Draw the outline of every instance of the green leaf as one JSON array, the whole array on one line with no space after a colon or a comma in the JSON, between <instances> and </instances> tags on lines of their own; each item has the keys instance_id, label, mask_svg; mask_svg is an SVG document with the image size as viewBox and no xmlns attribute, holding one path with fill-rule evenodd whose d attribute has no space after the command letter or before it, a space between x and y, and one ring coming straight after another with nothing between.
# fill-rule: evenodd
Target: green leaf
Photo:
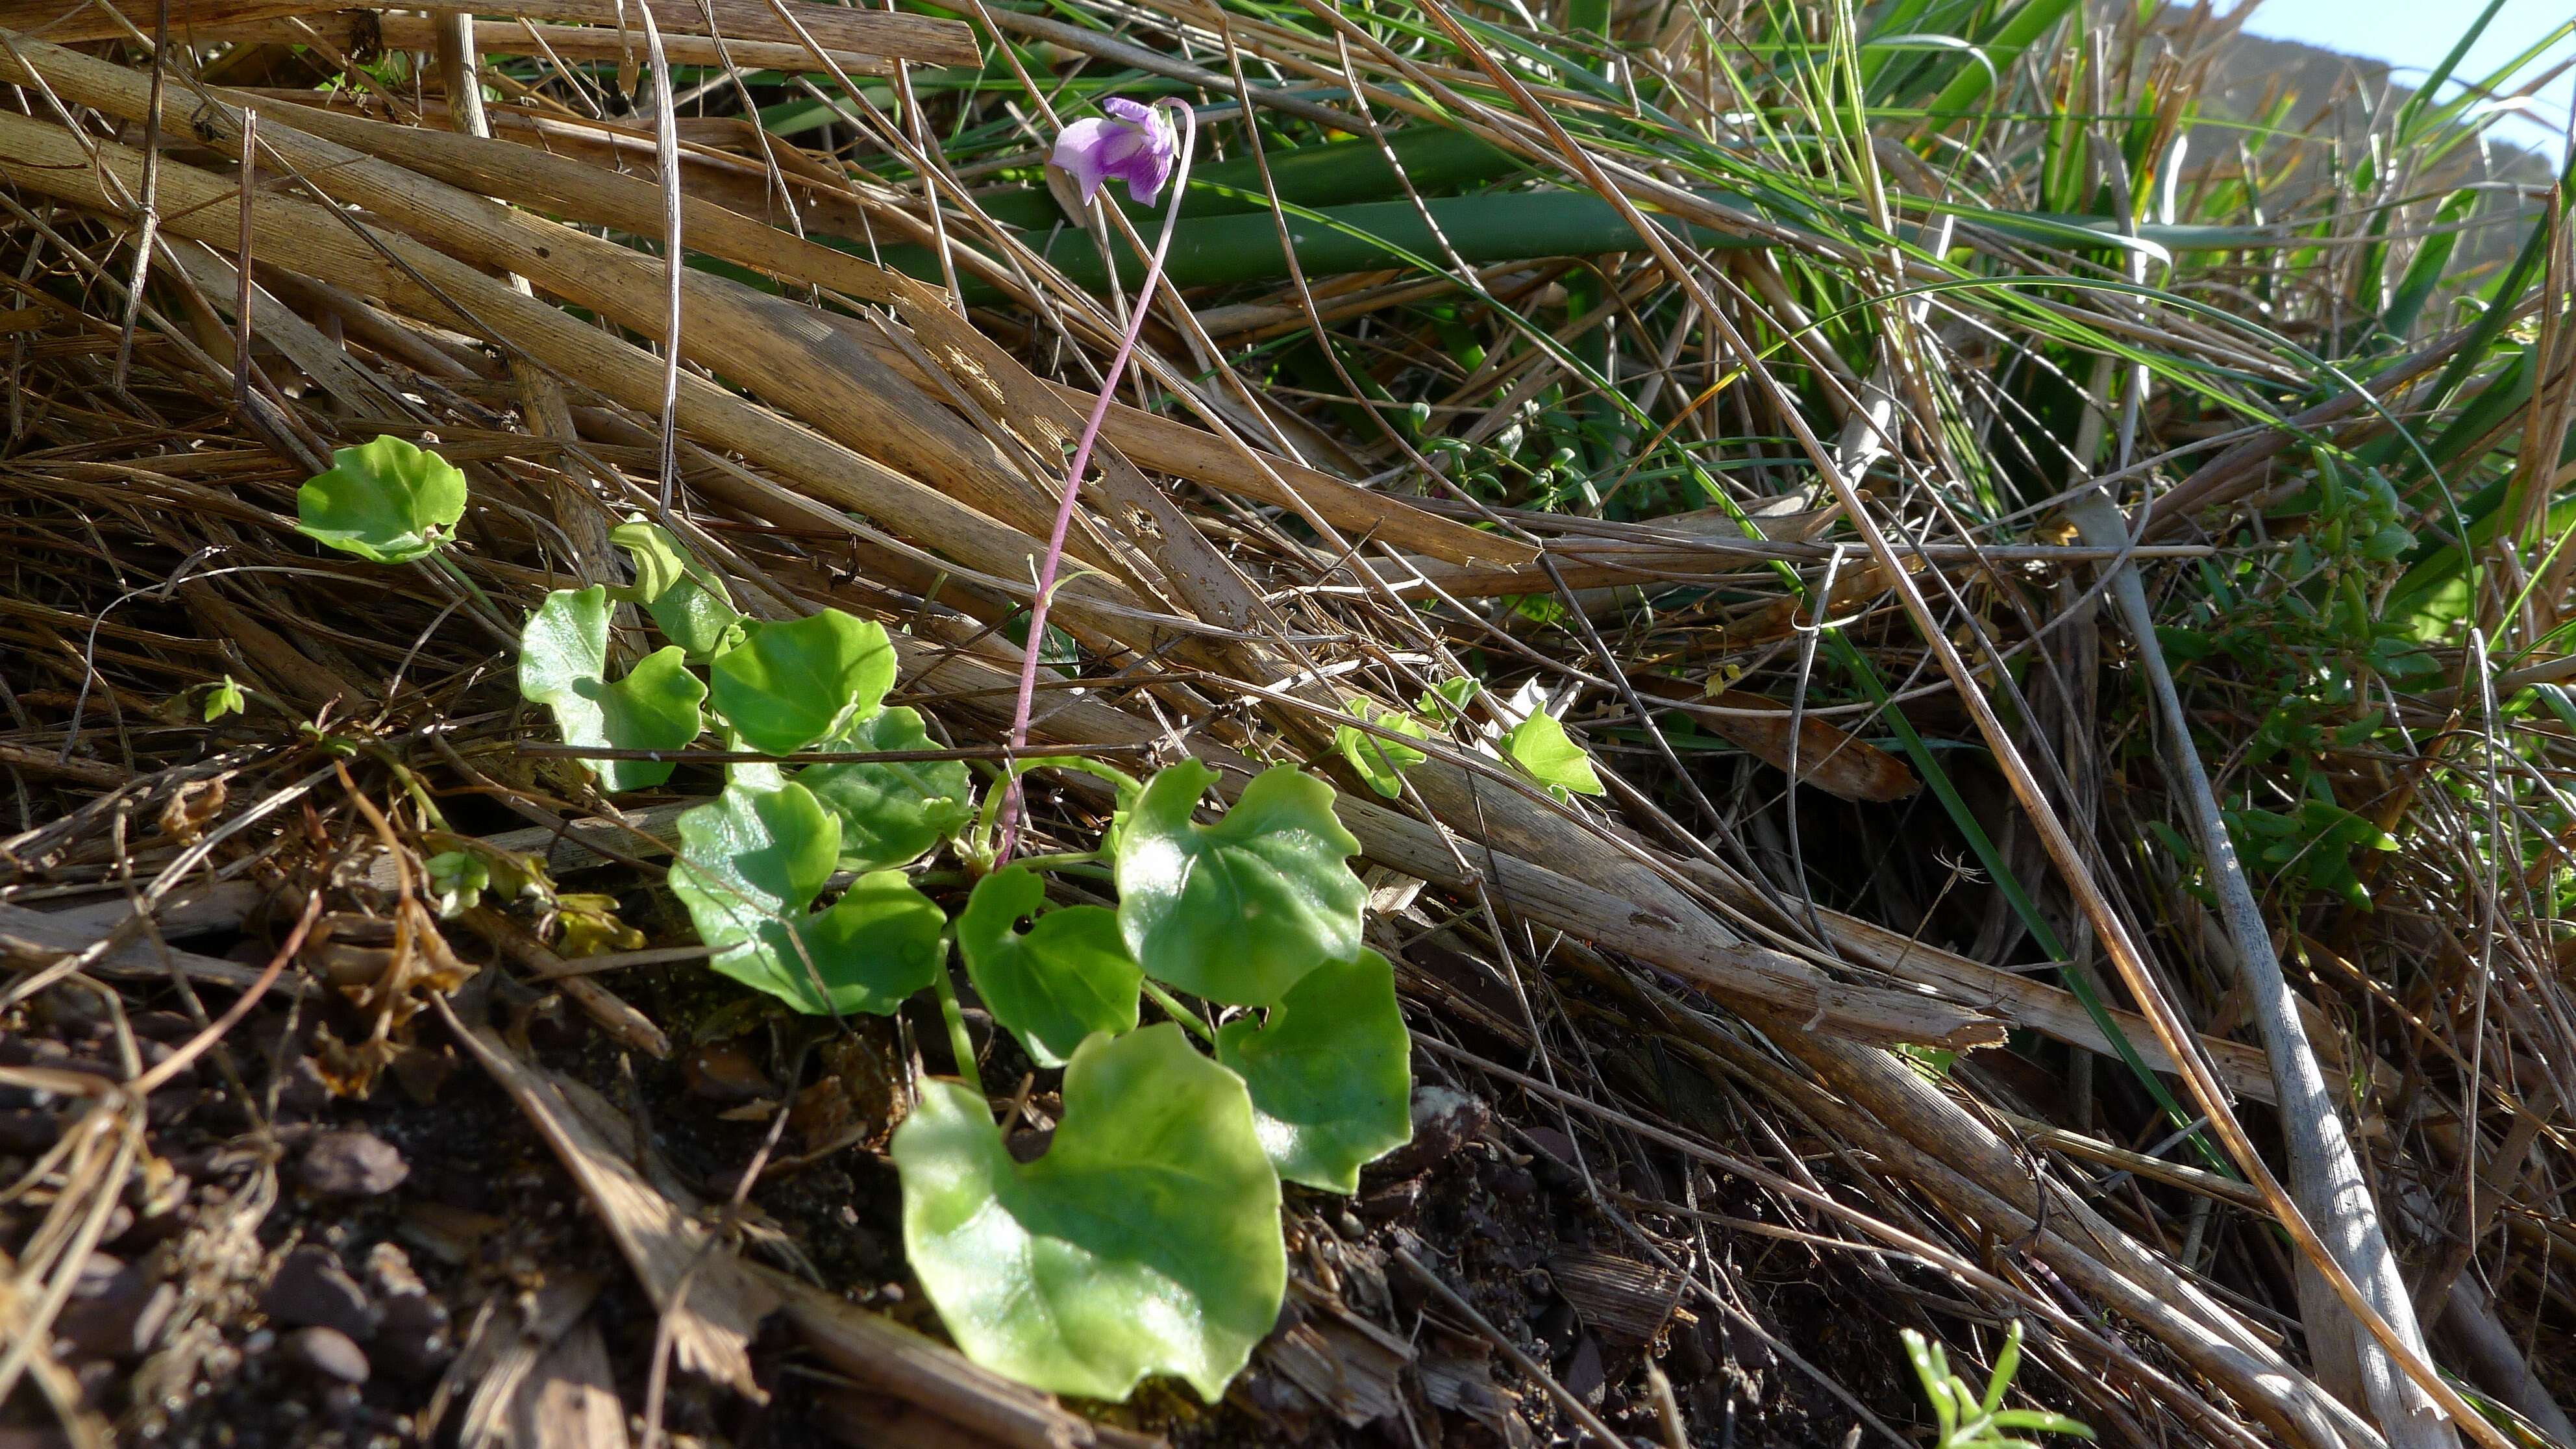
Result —
<instances>
[{"instance_id":1,"label":"green leaf","mask_svg":"<svg viewBox=\"0 0 2576 1449\"><path fill-rule=\"evenodd\" d=\"M957 923L957 938L972 982L996 1021L1013 1031L1039 1067L1061 1066L1092 1033L1124 1034L1137 1027L1142 971L1127 951L1114 912L1103 907L1071 907L1039 913L1045 898L1045 881L1029 870L1013 867L986 877L975 888ZM1035 916L1029 931L1017 930L1018 920Z\"/></svg>"},{"instance_id":2,"label":"green leaf","mask_svg":"<svg viewBox=\"0 0 2576 1449\"><path fill-rule=\"evenodd\" d=\"M801 770L795 778L841 819L840 868L863 871L908 864L965 827L973 817L972 781L965 764L957 761L824 763ZM861 753L935 749L917 710L895 706L865 717L830 742L829 748Z\"/></svg>"},{"instance_id":3,"label":"green leaf","mask_svg":"<svg viewBox=\"0 0 2576 1449\"><path fill-rule=\"evenodd\" d=\"M1401 796L1400 773L1429 758L1426 753L1350 726L1337 726L1333 744L1373 790L1387 798ZM1345 710L1354 716L1416 739L1427 738L1428 728L1419 720L1397 711L1379 709L1366 700L1347 700Z\"/></svg>"},{"instance_id":4,"label":"green leaf","mask_svg":"<svg viewBox=\"0 0 2576 1449\"><path fill-rule=\"evenodd\" d=\"M422 559L437 547L440 534L453 528L462 516L467 497L466 476L439 456L393 436L380 436L368 444L335 450L333 468L305 482L298 490L298 531L332 548L379 563L396 564Z\"/></svg>"},{"instance_id":5,"label":"green leaf","mask_svg":"<svg viewBox=\"0 0 2576 1449\"><path fill-rule=\"evenodd\" d=\"M1418 698L1417 707L1422 714L1443 724L1465 718L1466 707L1482 688L1481 681L1471 676L1456 676L1441 682Z\"/></svg>"},{"instance_id":6,"label":"green leaf","mask_svg":"<svg viewBox=\"0 0 2576 1449\"><path fill-rule=\"evenodd\" d=\"M714 969L808 1014L893 1013L909 995L931 984L940 968L945 915L898 871L865 874L827 911L808 915L807 908L833 872L838 853L838 823L803 786L792 783L763 788L737 780L717 800L684 813L678 823L682 846L668 878L714 955Z\"/></svg>"},{"instance_id":7,"label":"green leaf","mask_svg":"<svg viewBox=\"0 0 2576 1449\"><path fill-rule=\"evenodd\" d=\"M693 662L703 662L739 643L744 617L734 606L721 579L685 551L667 531L637 516L610 531L610 540L628 553L638 580L631 592L634 601L644 606L664 636L682 648Z\"/></svg>"},{"instance_id":8,"label":"green leaf","mask_svg":"<svg viewBox=\"0 0 2576 1449\"><path fill-rule=\"evenodd\" d=\"M1253 1101L1260 1139L1282 1179L1345 1195L1357 1192L1359 1167L1411 1140L1409 1044L1389 962L1365 949L1354 960L1328 963L1309 973L1258 1023L1247 1014L1219 1028L1217 1059L1243 1077Z\"/></svg>"},{"instance_id":9,"label":"green leaf","mask_svg":"<svg viewBox=\"0 0 2576 1449\"><path fill-rule=\"evenodd\" d=\"M1585 752L1571 740L1558 719L1536 710L1504 737L1504 753L1520 768L1562 801L1570 793L1597 796L1607 793Z\"/></svg>"},{"instance_id":10,"label":"green leaf","mask_svg":"<svg viewBox=\"0 0 2576 1449\"><path fill-rule=\"evenodd\" d=\"M1201 827L1191 819L1198 797L1218 776L1193 759L1160 771L1142 792L1119 833L1115 861L1121 930L1135 959L1156 979L1210 1000L1237 1005L1269 1005L1324 961L1349 959L1358 953L1365 888L1343 862L1360 847L1333 815L1331 787L1284 765L1269 769L1248 786L1235 806L1216 825Z\"/></svg>"},{"instance_id":11,"label":"green leaf","mask_svg":"<svg viewBox=\"0 0 2576 1449\"><path fill-rule=\"evenodd\" d=\"M203 708L203 722L211 723L230 714L245 712L247 703L246 693L240 684L227 673L211 687Z\"/></svg>"},{"instance_id":12,"label":"green leaf","mask_svg":"<svg viewBox=\"0 0 2576 1449\"><path fill-rule=\"evenodd\" d=\"M711 670L714 706L752 748L772 755L800 751L877 708L896 675L895 654L882 626L829 608L801 620L749 624L744 642L716 657Z\"/></svg>"},{"instance_id":13,"label":"green leaf","mask_svg":"<svg viewBox=\"0 0 2576 1449\"><path fill-rule=\"evenodd\" d=\"M492 885L489 866L480 856L462 851L447 851L430 856L423 862L429 886L440 918L451 919L479 904L482 893Z\"/></svg>"},{"instance_id":14,"label":"green leaf","mask_svg":"<svg viewBox=\"0 0 2576 1449\"><path fill-rule=\"evenodd\" d=\"M1252 1107L1240 1078L1194 1051L1176 1024L1162 1023L1115 1038L1095 1037L1076 1052L1063 1080L1063 1119L1045 1156L1025 1166L1012 1160L982 1096L955 1081L925 1082L919 1105L894 1138L891 1152L903 1180L905 1240L909 1260L955 1341L978 1364L1043 1390L1104 1400L1122 1399L1149 1373L1177 1373L1213 1404L1277 1320L1285 1279L1278 1181L1255 1135Z\"/></svg>"},{"instance_id":15,"label":"green leaf","mask_svg":"<svg viewBox=\"0 0 2576 1449\"><path fill-rule=\"evenodd\" d=\"M523 633L519 688L526 699L549 706L566 743L585 746L678 750L695 740L703 728L699 705L707 693L675 646L656 651L615 684L605 682L609 628L607 590L597 585L578 591L555 590L529 619ZM641 760L584 760L611 793L661 784L673 774L675 764Z\"/></svg>"}]
</instances>

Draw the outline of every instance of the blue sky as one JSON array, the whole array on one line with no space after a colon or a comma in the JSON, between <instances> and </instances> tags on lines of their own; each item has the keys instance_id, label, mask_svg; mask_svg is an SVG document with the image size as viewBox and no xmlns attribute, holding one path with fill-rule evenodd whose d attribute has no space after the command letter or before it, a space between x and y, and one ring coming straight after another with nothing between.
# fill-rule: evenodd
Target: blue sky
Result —
<instances>
[{"instance_id":1,"label":"blue sky","mask_svg":"<svg viewBox=\"0 0 2576 1449\"><path fill-rule=\"evenodd\" d=\"M2254 35L2295 40L2386 62L2397 68L2399 80L2417 79L2441 60L2483 7L2482 0L2262 0L2245 29ZM2507 0L2459 71L2482 76L2576 16L2576 0ZM2529 120L2510 122L2499 130L2499 137L2559 155L2576 71L2554 80L2539 97ZM2562 39L2549 53L2549 61L2576 54L2576 39Z\"/></svg>"}]
</instances>

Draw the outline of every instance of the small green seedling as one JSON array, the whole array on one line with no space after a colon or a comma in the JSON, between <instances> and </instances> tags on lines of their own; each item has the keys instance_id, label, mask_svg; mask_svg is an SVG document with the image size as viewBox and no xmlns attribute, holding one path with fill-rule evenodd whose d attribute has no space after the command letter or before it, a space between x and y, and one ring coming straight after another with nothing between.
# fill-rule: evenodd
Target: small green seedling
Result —
<instances>
[{"instance_id":1,"label":"small green seedling","mask_svg":"<svg viewBox=\"0 0 2576 1449\"><path fill-rule=\"evenodd\" d=\"M452 919L477 906L492 882L488 865L479 855L463 851L447 851L430 856L423 862L429 887L438 915L443 919Z\"/></svg>"},{"instance_id":2,"label":"small green seedling","mask_svg":"<svg viewBox=\"0 0 2576 1449\"><path fill-rule=\"evenodd\" d=\"M436 454L389 434L364 445L335 450L333 468L305 482L298 490L298 531L332 548L384 565L408 563L430 556L461 519L468 494L465 474Z\"/></svg>"},{"instance_id":3,"label":"small green seedling","mask_svg":"<svg viewBox=\"0 0 2576 1449\"><path fill-rule=\"evenodd\" d=\"M1950 1370L1943 1347L1909 1328L1899 1334L1934 1411L1940 1432L1933 1449L2041 1449L2034 1441L2013 1436L2010 1431L2063 1434L2089 1440L2095 1436L2087 1424L2053 1412L2002 1408L2003 1401L2021 1362L2022 1324L2012 1322L1987 1391L1981 1398L1968 1383Z\"/></svg>"},{"instance_id":4,"label":"small green seedling","mask_svg":"<svg viewBox=\"0 0 2576 1449\"><path fill-rule=\"evenodd\" d=\"M1428 759L1427 753L1346 724L1335 729L1334 746L1372 790L1384 797L1395 798L1402 794L1400 779L1402 772ZM1383 709L1365 700L1347 700L1345 711L1362 720L1415 739L1427 739L1429 728L1423 721L1400 711Z\"/></svg>"},{"instance_id":5,"label":"small green seedling","mask_svg":"<svg viewBox=\"0 0 2576 1449\"><path fill-rule=\"evenodd\" d=\"M246 712L248 699L245 690L231 675L227 674L210 687L203 708L203 722L211 723L228 715Z\"/></svg>"},{"instance_id":6,"label":"small green seedling","mask_svg":"<svg viewBox=\"0 0 2576 1449\"><path fill-rule=\"evenodd\" d=\"M661 632L684 652L692 664L702 664L740 641L746 618L734 607L729 591L714 572L687 554L667 531L637 515L611 531L610 541L628 553L637 579L632 587L611 592L645 608Z\"/></svg>"}]
</instances>

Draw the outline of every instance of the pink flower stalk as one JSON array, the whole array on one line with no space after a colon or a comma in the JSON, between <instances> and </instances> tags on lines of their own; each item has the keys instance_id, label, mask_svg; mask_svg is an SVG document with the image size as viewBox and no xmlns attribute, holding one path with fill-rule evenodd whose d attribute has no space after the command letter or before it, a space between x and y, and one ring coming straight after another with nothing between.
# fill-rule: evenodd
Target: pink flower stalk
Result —
<instances>
[{"instance_id":1,"label":"pink flower stalk","mask_svg":"<svg viewBox=\"0 0 2576 1449\"><path fill-rule=\"evenodd\" d=\"M1162 274L1195 144L1195 115L1185 103L1167 97L1148 106L1114 97L1101 104L1116 120L1085 118L1066 127L1051 160L1074 179L1087 206L1107 179L1124 180L1135 202L1151 205L1168 179L1173 180L1172 198L1125 331L1104 376L1104 384L1071 456L1058 510L1038 573L1009 743L1014 753L1002 816L1004 827L996 858L997 865L1010 861L1026 811L1016 753L1026 746L1051 596L1082 480L1105 417L1130 360ZM1177 142L1165 111L1179 119Z\"/></svg>"},{"instance_id":2,"label":"pink flower stalk","mask_svg":"<svg viewBox=\"0 0 2576 1449\"><path fill-rule=\"evenodd\" d=\"M1156 107L1112 97L1100 103L1110 118L1085 118L1069 124L1061 134L1050 160L1076 183L1083 206L1091 205L1098 191L1110 178L1124 181L1135 204L1151 206L1174 167L1179 144L1173 128ZM1173 107L1188 116L1186 107Z\"/></svg>"}]
</instances>

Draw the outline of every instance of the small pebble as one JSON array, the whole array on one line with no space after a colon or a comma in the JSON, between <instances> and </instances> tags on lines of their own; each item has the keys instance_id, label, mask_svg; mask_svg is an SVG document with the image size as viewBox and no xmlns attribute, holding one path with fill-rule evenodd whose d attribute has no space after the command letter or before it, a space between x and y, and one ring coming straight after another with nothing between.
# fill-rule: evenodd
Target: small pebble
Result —
<instances>
[{"instance_id":1,"label":"small pebble","mask_svg":"<svg viewBox=\"0 0 2576 1449\"><path fill-rule=\"evenodd\" d=\"M369 1301L364 1289L344 1270L336 1254L326 1247L308 1244L288 1252L259 1300L262 1311L282 1325L328 1327L356 1341L372 1338L383 1316Z\"/></svg>"},{"instance_id":2,"label":"small pebble","mask_svg":"<svg viewBox=\"0 0 2576 1449\"><path fill-rule=\"evenodd\" d=\"M0 1153L16 1154L33 1156L49 1150L61 1136L62 1121L54 1112L35 1108L0 1110Z\"/></svg>"},{"instance_id":3,"label":"small pebble","mask_svg":"<svg viewBox=\"0 0 2576 1449\"><path fill-rule=\"evenodd\" d=\"M709 1042L689 1051L682 1059L683 1075L692 1094L727 1104L743 1104L776 1094L776 1088L749 1053L734 1041Z\"/></svg>"},{"instance_id":4,"label":"small pebble","mask_svg":"<svg viewBox=\"0 0 2576 1449\"><path fill-rule=\"evenodd\" d=\"M368 1381L372 1369L365 1352L345 1334L327 1327L306 1327L284 1339L283 1352L287 1361L319 1377L345 1384L362 1385Z\"/></svg>"},{"instance_id":5,"label":"small pebble","mask_svg":"<svg viewBox=\"0 0 2576 1449\"><path fill-rule=\"evenodd\" d=\"M109 1253L93 1252L80 1269L70 1294L54 1325L55 1336L69 1344L74 1357L134 1358L148 1352L177 1304L177 1291L170 1283L157 1281L139 1265L127 1265Z\"/></svg>"},{"instance_id":6,"label":"small pebble","mask_svg":"<svg viewBox=\"0 0 2576 1449\"><path fill-rule=\"evenodd\" d=\"M306 1188L324 1196L351 1197L376 1196L392 1190L406 1179L410 1170L400 1151L381 1138L363 1130L341 1130L316 1133L307 1147L301 1163L301 1181Z\"/></svg>"}]
</instances>

